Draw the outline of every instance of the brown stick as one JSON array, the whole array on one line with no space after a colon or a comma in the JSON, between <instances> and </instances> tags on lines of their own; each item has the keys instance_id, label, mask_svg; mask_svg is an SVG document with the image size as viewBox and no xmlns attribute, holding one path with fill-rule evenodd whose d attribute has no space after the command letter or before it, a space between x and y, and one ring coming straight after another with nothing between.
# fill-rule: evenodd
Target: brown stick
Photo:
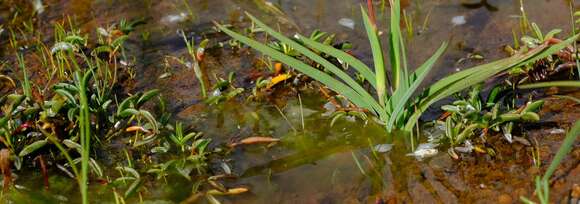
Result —
<instances>
[{"instance_id":1,"label":"brown stick","mask_svg":"<svg viewBox=\"0 0 580 204\"><path fill-rule=\"evenodd\" d=\"M9 151L7 148L0 150L0 169L4 177L3 186L3 192L7 192L8 188L9 189L12 178L11 173L10 149Z\"/></svg>"}]
</instances>

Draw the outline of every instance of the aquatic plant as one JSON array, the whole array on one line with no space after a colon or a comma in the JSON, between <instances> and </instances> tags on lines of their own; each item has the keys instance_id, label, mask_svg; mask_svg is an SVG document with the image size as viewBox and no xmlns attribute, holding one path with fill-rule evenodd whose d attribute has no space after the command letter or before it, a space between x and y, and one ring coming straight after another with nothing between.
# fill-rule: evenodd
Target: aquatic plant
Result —
<instances>
[{"instance_id":1,"label":"aquatic plant","mask_svg":"<svg viewBox=\"0 0 580 204\"><path fill-rule=\"evenodd\" d=\"M200 42L196 49L194 38L188 39L183 31L182 31L181 35L183 36L183 39L186 44L187 50L192 62L187 63L181 62L189 68L193 68L194 73L198 81L199 81L202 95L203 98L207 98L207 83L204 78L205 72L201 69L200 64L203 59L204 52L209 40L206 39Z\"/></svg>"},{"instance_id":2,"label":"aquatic plant","mask_svg":"<svg viewBox=\"0 0 580 204\"><path fill-rule=\"evenodd\" d=\"M208 104L213 105L219 104L221 102L229 100L236 97L237 95L241 94L244 90L244 88L236 87L234 85L235 74L236 73L232 72L228 75L227 79L220 78L216 76L216 80L217 82L212 88L213 92L212 90L211 96L210 96L204 101Z\"/></svg>"},{"instance_id":3,"label":"aquatic plant","mask_svg":"<svg viewBox=\"0 0 580 204\"><path fill-rule=\"evenodd\" d=\"M546 204L550 203L549 199L550 187L549 181L555 171L561 162L572 149L576 140L580 134L580 121L576 121L573 127L571 128L562 142L562 144L558 150L552 161L546 171L542 177L536 176L534 181L535 183L535 194L541 204ZM523 196L519 198L525 203L530 204L534 204L536 203Z\"/></svg>"},{"instance_id":4,"label":"aquatic plant","mask_svg":"<svg viewBox=\"0 0 580 204\"><path fill-rule=\"evenodd\" d=\"M455 101L450 104L444 105L440 109L446 111L437 123L444 128L444 137L434 136L430 138L431 142L450 145L449 153L452 157L457 158L456 150L464 153L468 153L474 150L491 153L486 150L478 149L469 142L474 136L478 135L484 138L493 133L498 133L503 134L504 138L511 144L514 140L512 133L512 129L517 126L517 123L528 122L539 122L540 116L536 113L543 104L543 100L531 101L519 108L511 105L509 98L501 95L510 89L500 86L496 86L490 93L486 99L482 98L481 93L482 85L473 87L466 97L460 97ZM466 145L462 147L458 146Z\"/></svg>"},{"instance_id":5,"label":"aquatic plant","mask_svg":"<svg viewBox=\"0 0 580 204\"><path fill-rule=\"evenodd\" d=\"M400 4L398 0L393 0L391 4L391 14L389 38L389 49L391 69L391 76L387 77L381 44L378 35L377 26L370 16L361 8L364 22L373 55L374 67L374 73L368 66L349 54L330 46L312 40L299 34L295 35L294 39L289 38L269 27L252 15L247 13L251 20L268 34L325 68L331 75L260 42L235 32L223 25L215 23L219 29L239 41L277 60L282 62L320 82L339 94L344 96L358 107L367 109L381 120L389 131L396 129L412 130L422 113L433 103L473 85L477 84L502 71L538 60L548 56L560 50L574 41L577 35L565 41L552 45L545 43L524 53L520 53L508 58L481 65L452 74L432 84L421 95L413 96L447 46L444 42L437 51L424 63L411 73L407 67L407 61L404 42L399 25L400 19ZM338 59L354 68L375 90L375 96L350 76L333 64L316 53L325 53Z\"/></svg>"}]
</instances>

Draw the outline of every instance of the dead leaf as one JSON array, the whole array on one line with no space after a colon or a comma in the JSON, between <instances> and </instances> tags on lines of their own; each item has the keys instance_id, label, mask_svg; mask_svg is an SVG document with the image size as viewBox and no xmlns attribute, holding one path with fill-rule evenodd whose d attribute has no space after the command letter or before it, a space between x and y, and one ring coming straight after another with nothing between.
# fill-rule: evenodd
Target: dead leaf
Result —
<instances>
[{"instance_id":1,"label":"dead leaf","mask_svg":"<svg viewBox=\"0 0 580 204\"><path fill-rule=\"evenodd\" d=\"M149 133L149 130L146 129L141 126L133 126L126 128L126 132L135 132L140 131L145 133Z\"/></svg>"},{"instance_id":2,"label":"dead leaf","mask_svg":"<svg viewBox=\"0 0 580 204\"><path fill-rule=\"evenodd\" d=\"M248 189L243 187L240 187L236 188L228 189L227 191L223 192L214 189L207 191L207 194L214 195L235 195L247 192L250 190Z\"/></svg>"},{"instance_id":3,"label":"dead leaf","mask_svg":"<svg viewBox=\"0 0 580 204\"><path fill-rule=\"evenodd\" d=\"M240 141L239 142L230 144L230 147L234 147L240 145L245 145L263 143L269 143L278 142L281 140L277 138L267 137L262 137L256 136L258 137L250 137L243 139Z\"/></svg>"}]
</instances>

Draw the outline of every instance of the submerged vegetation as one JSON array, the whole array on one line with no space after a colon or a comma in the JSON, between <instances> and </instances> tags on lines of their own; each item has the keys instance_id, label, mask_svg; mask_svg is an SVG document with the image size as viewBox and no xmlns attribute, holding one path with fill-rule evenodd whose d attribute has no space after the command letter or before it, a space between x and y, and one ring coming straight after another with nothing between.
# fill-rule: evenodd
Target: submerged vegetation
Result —
<instances>
[{"instance_id":1,"label":"submerged vegetation","mask_svg":"<svg viewBox=\"0 0 580 204\"><path fill-rule=\"evenodd\" d=\"M446 195L440 182L451 176L468 176L493 167L499 163L516 160L509 168L519 171L530 166L536 187L530 194L512 196L530 204L534 195L540 203L552 202L550 194L557 169L567 161L564 157L573 150L572 159L577 161L577 138L580 126L575 113L557 113L554 109L576 110L580 100L574 95L580 86L576 26L580 13L572 13L572 34L562 41L556 37L563 31L556 29L544 34L538 24L529 21L521 0L520 32L513 31L514 46L504 46L509 55L504 59L483 63L448 74L435 81L430 78L442 64L449 65L448 53L456 49L453 39L437 44L438 48L421 64L414 68L410 66L418 61L409 49L417 34L412 23L421 16L406 7L411 1L367 1L360 11L370 56L357 57L353 50L361 49L338 34L327 33L313 27L310 35L285 36L279 24L277 30L246 11L247 20L239 9L230 16L230 24L214 22L215 28L198 23L198 9L185 0L177 4L186 8L180 13L157 19L164 24L161 30L174 29L172 22L187 23L189 27L170 32L169 40L161 40L150 18L125 18L87 23L77 17L64 14L49 21L40 20L48 6L39 0L33 2L0 1L0 169L3 176L2 200L15 203L56 202L61 203L95 203L100 202L133 203L160 202L177 203L253 201L266 191L284 192L284 174L291 180L296 179L290 170L301 166L323 183L326 175L321 176L308 165L324 167L331 163L330 185L348 193L339 180L371 187L356 193L357 202L371 201L378 203L417 201L407 192L402 194L397 191L424 191L423 182L431 182L429 190ZM288 18L280 6L269 1L255 0L250 3L283 24L299 30L298 24ZM533 137L528 135L548 130L550 135L562 136L567 126L575 121L552 160L548 144L561 142L559 137ZM477 180L462 189L447 192L465 194L472 184L478 190L490 188L499 179L493 178L490 182ZM161 44L175 41L178 53L157 52L151 41ZM478 4L461 3L467 9L484 8L492 13L499 9L485 0ZM432 7L422 19L419 34L428 33ZM550 109L555 99L574 103ZM349 165L343 168L334 163L345 156ZM388 32L381 32L381 18L387 18ZM448 156L436 157L441 148L447 148ZM468 58L484 59L474 50ZM143 7L149 9L157 5L146 0ZM442 169L435 180L432 166ZM250 27L237 32L239 22ZM553 162L547 167L541 165L550 158ZM352 19L342 18L342 22L355 23ZM435 156L432 163L422 161ZM262 53L257 55L245 45ZM555 119L557 115L573 119ZM243 62L230 63L229 58ZM303 191L292 191L293 197ZM372 60L372 67L364 63ZM313 181L299 181L310 185Z\"/></svg>"}]
</instances>

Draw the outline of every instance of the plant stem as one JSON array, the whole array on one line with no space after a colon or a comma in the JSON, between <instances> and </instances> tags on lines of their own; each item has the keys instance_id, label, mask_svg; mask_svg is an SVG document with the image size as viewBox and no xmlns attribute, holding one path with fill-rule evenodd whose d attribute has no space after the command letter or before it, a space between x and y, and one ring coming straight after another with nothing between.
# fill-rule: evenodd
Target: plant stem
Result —
<instances>
[{"instance_id":1,"label":"plant stem","mask_svg":"<svg viewBox=\"0 0 580 204\"><path fill-rule=\"evenodd\" d=\"M82 203L85 204L89 203L88 200L88 168L90 148L90 119L88 101L86 90L89 77L90 73L89 72L82 74L78 74L79 85L80 107L79 117L80 139L82 149L81 158L82 161L81 166L81 181L80 186L82 198Z\"/></svg>"}]
</instances>

